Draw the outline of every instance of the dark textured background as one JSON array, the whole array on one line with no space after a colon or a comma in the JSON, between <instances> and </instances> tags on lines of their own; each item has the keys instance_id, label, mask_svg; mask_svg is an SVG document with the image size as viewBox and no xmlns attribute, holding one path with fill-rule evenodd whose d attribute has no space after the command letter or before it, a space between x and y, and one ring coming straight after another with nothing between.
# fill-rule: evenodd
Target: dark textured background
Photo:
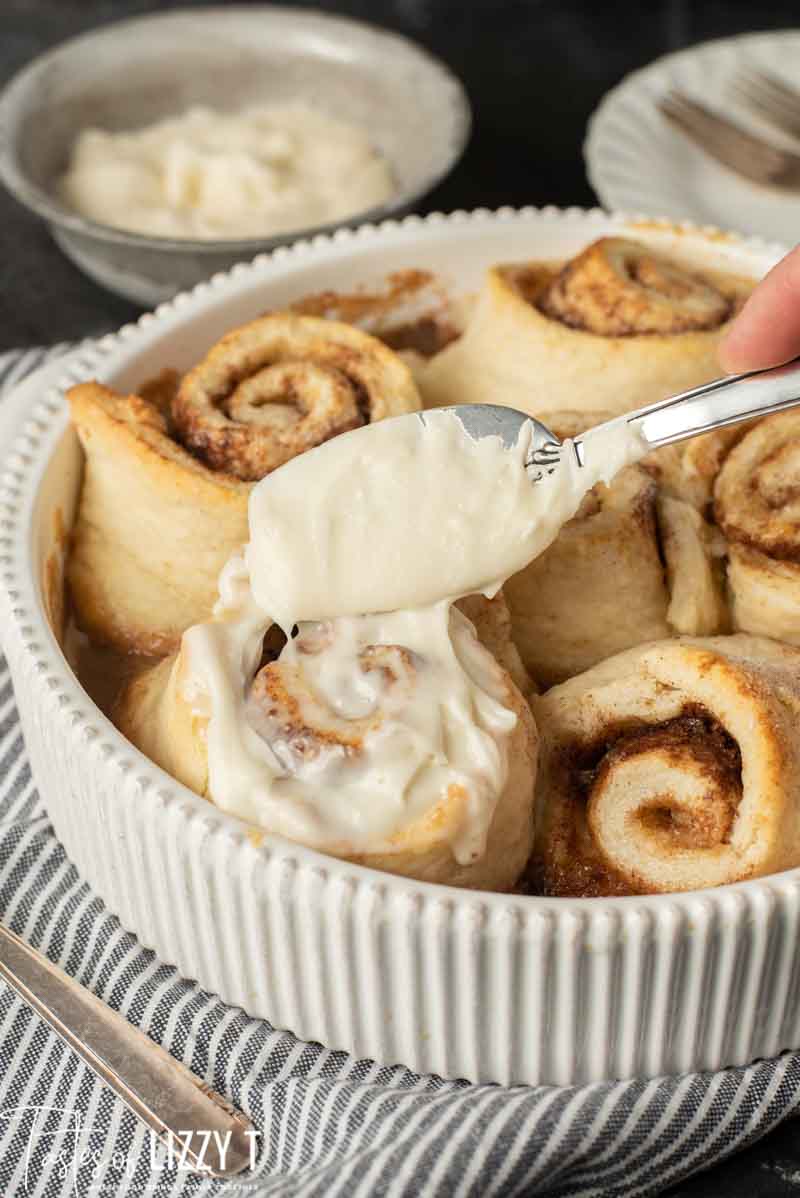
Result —
<instances>
[{"instance_id":1,"label":"dark textured background","mask_svg":"<svg viewBox=\"0 0 800 1198\"><path fill-rule=\"evenodd\" d=\"M701 40L754 29L790 27L800 16L799 0L642 0L632 3L600 3L595 0L320 0L296 6L321 8L380 23L415 38L446 60L467 84L476 119L471 143L458 169L424 202L421 209L553 203L590 205L596 201L584 175L581 147L586 120L602 94L631 70L664 53ZM41 225L0 192L0 348L72 338L117 326L137 313L136 307L101 291L61 257ZM0 81L44 49L77 32L121 17L168 7L151 0L0 0Z\"/></svg>"},{"instance_id":2,"label":"dark textured background","mask_svg":"<svg viewBox=\"0 0 800 1198\"><path fill-rule=\"evenodd\" d=\"M475 121L472 141L461 164L420 209L555 203L589 205L596 202L584 174L581 147L586 120L602 94L630 71L660 55L704 39L752 30L790 28L800 18L798 0L642 0L638 3L597 3L593 0L342 0L338 3L304 4L374 21L413 37L444 58L465 82L473 105ZM138 313L135 307L100 290L60 255L42 227L5 195L0 193L0 348L72 338L114 327ZM164 7L153 0L0 0L0 82L48 46L91 26ZM747 1152L671 1191L672 1198L772 1198L800 1194L800 1120L790 1120Z\"/></svg>"}]
</instances>

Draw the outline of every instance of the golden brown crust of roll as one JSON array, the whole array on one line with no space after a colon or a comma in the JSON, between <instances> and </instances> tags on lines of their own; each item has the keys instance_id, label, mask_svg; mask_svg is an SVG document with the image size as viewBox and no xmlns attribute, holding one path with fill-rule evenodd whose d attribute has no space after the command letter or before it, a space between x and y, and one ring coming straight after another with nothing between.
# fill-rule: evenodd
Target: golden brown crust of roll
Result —
<instances>
[{"instance_id":1,"label":"golden brown crust of roll","mask_svg":"<svg viewBox=\"0 0 800 1198\"><path fill-rule=\"evenodd\" d=\"M519 650L513 638L512 618L504 591L502 590L491 600L480 594L470 595L458 601L455 606L471 621L481 642L499 664L510 676L518 690L527 698L535 685L522 661Z\"/></svg>"},{"instance_id":2,"label":"golden brown crust of roll","mask_svg":"<svg viewBox=\"0 0 800 1198\"><path fill-rule=\"evenodd\" d=\"M126 652L156 655L176 650L185 627L208 618L217 595L217 578L230 553L247 539L247 505L252 479L348 426L420 409L421 401L406 365L388 348L363 332L327 320L277 312L227 335L180 384L174 372L166 371L146 386L146 396L122 396L97 383L81 384L68 393L72 419L87 458L68 574L77 622L95 642ZM222 412L223 398L235 418Z\"/></svg>"},{"instance_id":3,"label":"golden brown crust of roll","mask_svg":"<svg viewBox=\"0 0 800 1198\"><path fill-rule=\"evenodd\" d=\"M386 417L419 410L420 400L408 367L381 342L358 329L342 323L294 313L272 313L226 334L183 379L171 411L177 435L193 453L212 467L247 481L256 481L285 462L337 434Z\"/></svg>"},{"instance_id":4,"label":"golden brown crust of roll","mask_svg":"<svg viewBox=\"0 0 800 1198\"><path fill-rule=\"evenodd\" d=\"M684 442L666 446L652 452L639 463L658 484L661 492L689 503L706 516L710 516L715 482L723 463L731 450L753 425L749 423L719 429Z\"/></svg>"},{"instance_id":5,"label":"golden brown crust of roll","mask_svg":"<svg viewBox=\"0 0 800 1198\"><path fill-rule=\"evenodd\" d=\"M718 328L731 314L731 301L700 277L683 269L637 242L621 238L601 238L567 264L542 293L538 304L544 313L571 327L606 337L655 334L667 335Z\"/></svg>"},{"instance_id":6,"label":"golden brown crust of roll","mask_svg":"<svg viewBox=\"0 0 800 1198\"><path fill-rule=\"evenodd\" d=\"M100 645L110 645L122 651L156 655L175 649L186 626L210 611L216 598L218 574L232 549L247 539L247 503L249 488L237 480L208 470L169 436L165 419L155 406L137 396L121 396L94 382L73 387L68 394L72 420L85 452L85 471L67 573L73 607L80 626Z\"/></svg>"},{"instance_id":7,"label":"golden brown crust of roll","mask_svg":"<svg viewBox=\"0 0 800 1198\"><path fill-rule=\"evenodd\" d=\"M772 415L747 432L729 454L720 472L715 489L715 508L717 520L728 539L784 560L800 560L800 413L791 410Z\"/></svg>"},{"instance_id":8,"label":"golden brown crust of roll","mask_svg":"<svg viewBox=\"0 0 800 1198\"><path fill-rule=\"evenodd\" d=\"M705 327L686 328L686 320L645 320L639 331L632 325L634 305L624 304L623 331L608 335L598 330L612 328L615 307L606 290L595 306L606 316L595 321L597 332L580 327L542 309L545 295L552 310L555 284L561 268L542 261L494 266L489 270L474 311L461 338L435 356L418 376L426 407L478 402L502 404L536 415L555 409L576 409L589 414L609 411L615 415L715 378L720 372L716 350L731 315L752 287L749 282L731 277L699 278L694 270L685 275L690 285L717 295L716 317ZM570 304L581 291L580 274L571 271ZM584 308L595 305L593 286L583 285ZM643 243L637 250L643 262L655 259L649 247ZM674 269L681 274L685 269L677 263ZM663 315L663 295L658 306Z\"/></svg>"},{"instance_id":9,"label":"golden brown crust of roll","mask_svg":"<svg viewBox=\"0 0 800 1198\"><path fill-rule=\"evenodd\" d=\"M800 864L800 749L795 732L800 709L800 651L753 636L669 640L632 649L608 660L534 700L534 711L542 740L537 798L537 842L535 857L540 884L547 893L582 895L690 890L759 876Z\"/></svg>"},{"instance_id":10,"label":"golden brown crust of roll","mask_svg":"<svg viewBox=\"0 0 800 1198\"><path fill-rule=\"evenodd\" d=\"M656 483L647 471L634 465L622 471L609 486L597 485L585 498L576 516L568 522L548 549L505 584L504 590L512 616L513 635L524 664L540 688L551 686L624 649L674 633L709 635L727 630L728 617L724 598L720 539L702 517L684 501L657 495ZM573 437L586 429L586 414L573 412L545 412L542 419L560 438ZM608 414L600 412L594 419L602 421Z\"/></svg>"},{"instance_id":11,"label":"golden brown crust of roll","mask_svg":"<svg viewBox=\"0 0 800 1198\"><path fill-rule=\"evenodd\" d=\"M635 644L669 635L670 629L666 618L668 594L658 548L655 513L655 483L636 466L623 470L610 486L597 485L585 498L576 516L563 527L554 543L526 567L506 582L504 589L511 613L515 640L525 666L539 686L545 688L582 671L611 654Z\"/></svg>"},{"instance_id":12,"label":"golden brown crust of roll","mask_svg":"<svg viewBox=\"0 0 800 1198\"><path fill-rule=\"evenodd\" d=\"M376 869L428 881L487 890L509 890L516 882L528 861L533 843L533 793L539 739L529 706L506 672L503 701L518 717L508 748L509 774L491 822L484 856L469 864L458 864L451 849L453 833L460 823L465 795L455 787L422 819L394 836L394 852L341 854L345 859ZM124 690L114 713L115 724L133 744L180 782L209 799L204 717L195 715L183 696L184 659L179 653L142 672ZM367 729L364 721L333 722L324 728L311 729L292 696L292 682L277 665L268 664L259 672L254 684L257 698L280 709L282 734L294 739L298 753L317 752L332 744L344 744L349 752L357 752ZM397 683L403 685L403 665L390 645L385 667L397 672ZM486 612L476 618L476 630L487 625ZM488 620L491 638L495 633L493 616Z\"/></svg>"},{"instance_id":13,"label":"golden brown crust of roll","mask_svg":"<svg viewBox=\"0 0 800 1198\"><path fill-rule=\"evenodd\" d=\"M793 410L769 416L745 431L726 457L715 484L714 512L728 543L728 581L732 597L733 627L800 645L800 433L800 415Z\"/></svg>"}]
</instances>

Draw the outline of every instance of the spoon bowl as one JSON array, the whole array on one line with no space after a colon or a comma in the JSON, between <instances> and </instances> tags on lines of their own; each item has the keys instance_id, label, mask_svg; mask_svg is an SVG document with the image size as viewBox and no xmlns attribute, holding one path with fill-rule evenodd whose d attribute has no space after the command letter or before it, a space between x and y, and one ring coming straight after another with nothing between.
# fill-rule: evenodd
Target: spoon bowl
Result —
<instances>
[{"instance_id":1,"label":"spoon bowl","mask_svg":"<svg viewBox=\"0 0 800 1198\"><path fill-rule=\"evenodd\" d=\"M592 466L599 467L594 453L609 453L610 476L660 447L701 435L719 428L760 417L800 405L800 358L780 366L721 378L614 418L590 429L574 439L563 442L541 421L516 409L499 405L458 405L441 410L453 412L473 440L495 435L508 450L517 444L523 428L530 426L530 451L525 463L533 483L540 483L555 471L568 447L573 451L580 467L586 466L588 447L592 447ZM418 415L425 424L425 413Z\"/></svg>"}]
</instances>

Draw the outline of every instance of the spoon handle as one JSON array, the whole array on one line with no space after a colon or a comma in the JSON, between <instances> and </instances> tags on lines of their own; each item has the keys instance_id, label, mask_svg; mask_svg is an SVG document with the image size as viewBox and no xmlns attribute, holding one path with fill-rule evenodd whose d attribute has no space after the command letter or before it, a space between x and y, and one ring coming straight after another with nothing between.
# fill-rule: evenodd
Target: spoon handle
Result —
<instances>
[{"instance_id":1,"label":"spoon handle","mask_svg":"<svg viewBox=\"0 0 800 1198\"><path fill-rule=\"evenodd\" d=\"M726 426L800 405L800 359L796 359L782 366L733 376L724 377L618 417L590 431L609 430L629 426L639 434L642 446L631 458L642 457L651 450ZM584 437L574 440L579 461L584 462Z\"/></svg>"},{"instance_id":2,"label":"spoon handle","mask_svg":"<svg viewBox=\"0 0 800 1198\"><path fill-rule=\"evenodd\" d=\"M125 1103L169 1147L172 1159L190 1164L210 1176L230 1177L250 1167L253 1130L248 1120L180 1062L10 930L0 925L0 976L69 1044L101 1079L111 1086Z\"/></svg>"},{"instance_id":3,"label":"spoon handle","mask_svg":"<svg viewBox=\"0 0 800 1198\"><path fill-rule=\"evenodd\" d=\"M656 448L751 418L767 415L800 404L800 358L780 367L719 379L627 415L627 422L637 426L642 437L650 448Z\"/></svg>"}]
</instances>

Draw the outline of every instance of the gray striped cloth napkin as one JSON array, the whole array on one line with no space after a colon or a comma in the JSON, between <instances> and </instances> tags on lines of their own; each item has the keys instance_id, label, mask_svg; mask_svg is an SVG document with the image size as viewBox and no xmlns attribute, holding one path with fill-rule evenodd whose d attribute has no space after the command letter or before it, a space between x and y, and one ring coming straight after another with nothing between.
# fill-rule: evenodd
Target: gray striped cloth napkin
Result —
<instances>
[{"instance_id":1,"label":"gray striped cloth napkin","mask_svg":"<svg viewBox=\"0 0 800 1198\"><path fill-rule=\"evenodd\" d=\"M59 795L39 795L31 779L8 671L0 657L0 915L5 923L156 1040L250 1115L258 1129L252 1171L236 1183L215 1182L183 1170L76 1056L4 985L0 989L0 1194L36 1198L101 1195L154 1195L159 1198L195 1195L301 1196L500 1195L609 1196L650 1195L745 1146L774 1126L800 1104L800 1054L716 1074L567 1088L478 1086L415 1075L401 1066L387 1068L295 1039L205 993L139 945L81 880L55 837L46 812ZM28 350L0 356L0 394L57 351Z\"/></svg>"}]
</instances>

